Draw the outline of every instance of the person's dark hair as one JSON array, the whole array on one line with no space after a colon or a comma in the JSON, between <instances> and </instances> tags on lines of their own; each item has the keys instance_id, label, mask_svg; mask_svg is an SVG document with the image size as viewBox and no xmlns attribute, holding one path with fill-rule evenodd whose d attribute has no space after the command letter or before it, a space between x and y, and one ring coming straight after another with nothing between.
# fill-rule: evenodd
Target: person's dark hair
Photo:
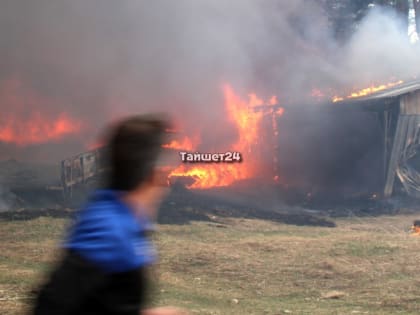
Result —
<instances>
[{"instance_id":1,"label":"person's dark hair","mask_svg":"<svg viewBox=\"0 0 420 315\"><path fill-rule=\"evenodd\" d=\"M150 179L155 168L157 160L161 151L162 144L164 144L166 136L166 130L170 127L168 119L162 115L141 115L133 117L127 118L116 125L110 133L107 147L109 168L108 175L108 184L111 189L126 191L132 190Z\"/></svg>"}]
</instances>

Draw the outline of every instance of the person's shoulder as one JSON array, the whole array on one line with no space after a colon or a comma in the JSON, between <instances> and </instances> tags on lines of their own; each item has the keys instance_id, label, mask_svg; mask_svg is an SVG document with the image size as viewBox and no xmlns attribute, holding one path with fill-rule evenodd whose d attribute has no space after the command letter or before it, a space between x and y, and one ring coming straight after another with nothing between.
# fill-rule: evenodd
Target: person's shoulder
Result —
<instances>
[{"instance_id":1,"label":"person's shoulder","mask_svg":"<svg viewBox=\"0 0 420 315\"><path fill-rule=\"evenodd\" d=\"M126 245L129 241L125 232L126 219L123 211L121 211L120 206L112 200L102 199L98 199L88 203L85 208L80 211L78 216L66 243L65 247L74 251L83 257L99 265L105 272L117 272L127 267Z\"/></svg>"},{"instance_id":2,"label":"person's shoulder","mask_svg":"<svg viewBox=\"0 0 420 315\"><path fill-rule=\"evenodd\" d=\"M86 205L79 213L77 220L79 224L91 224L99 227L117 229L124 217L119 205L114 202L110 200L93 200Z\"/></svg>"}]
</instances>

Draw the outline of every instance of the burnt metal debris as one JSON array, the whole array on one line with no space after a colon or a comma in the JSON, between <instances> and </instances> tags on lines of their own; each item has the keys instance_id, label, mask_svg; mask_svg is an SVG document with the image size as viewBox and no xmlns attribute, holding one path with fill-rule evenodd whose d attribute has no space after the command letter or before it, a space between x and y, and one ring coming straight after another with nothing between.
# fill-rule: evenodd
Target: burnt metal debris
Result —
<instances>
[{"instance_id":1,"label":"burnt metal debris","mask_svg":"<svg viewBox=\"0 0 420 315\"><path fill-rule=\"evenodd\" d=\"M68 199L72 197L73 189L79 185L83 185L99 179L101 175L106 171L105 154L106 148L102 147L97 149L85 152L61 161L61 185L65 199Z\"/></svg>"},{"instance_id":2,"label":"burnt metal debris","mask_svg":"<svg viewBox=\"0 0 420 315\"><path fill-rule=\"evenodd\" d=\"M107 170L106 159L107 147L101 147L96 149L84 152L61 161L61 187L63 194L65 200L70 201L73 197L73 193L78 190L92 186L99 185L102 178ZM169 184L168 179L169 172L173 166L176 166L179 162L178 151L171 149L163 149L164 152L158 162L158 181L163 185Z\"/></svg>"}]
</instances>

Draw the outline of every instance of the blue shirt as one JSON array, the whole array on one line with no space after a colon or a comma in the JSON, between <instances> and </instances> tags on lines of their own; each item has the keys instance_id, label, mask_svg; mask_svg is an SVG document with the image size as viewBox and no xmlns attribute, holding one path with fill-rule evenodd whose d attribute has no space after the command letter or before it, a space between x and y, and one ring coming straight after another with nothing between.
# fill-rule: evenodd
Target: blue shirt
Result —
<instances>
[{"instance_id":1,"label":"blue shirt","mask_svg":"<svg viewBox=\"0 0 420 315\"><path fill-rule=\"evenodd\" d=\"M92 262L102 269L105 273L115 273L129 271L147 265L152 264L156 259L156 253L152 244L145 235L150 228L151 224L149 220L137 217L134 213L120 198L120 192L109 190L98 190L94 194L91 200L84 209L81 210L67 240L63 246L77 253L82 257Z\"/></svg>"}]
</instances>

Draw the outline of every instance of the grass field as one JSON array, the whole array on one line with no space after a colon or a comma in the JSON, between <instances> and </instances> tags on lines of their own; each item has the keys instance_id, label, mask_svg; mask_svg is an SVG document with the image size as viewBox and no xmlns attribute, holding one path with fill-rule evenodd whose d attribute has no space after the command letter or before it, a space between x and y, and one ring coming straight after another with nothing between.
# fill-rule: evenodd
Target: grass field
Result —
<instances>
[{"instance_id":1,"label":"grass field","mask_svg":"<svg viewBox=\"0 0 420 315\"><path fill-rule=\"evenodd\" d=\"M400 215L389 217L336 219L336 228L316 227L301 227L258 220L224 218L217 223L203 222L194 222L188 225L160 225L156 240L160 253L160 261L156 269L159 281L155 303L176 305L189 309L192 314L398 314L420 314L420 237L411 236L406 232L417 215ZM57 245L69 221L65 219L41 217L32 220L22 221L0 221L0 314L23 314L31 302L32 296L30 292L40 281L57 255Z\"/></svg>"}]
</instances>

